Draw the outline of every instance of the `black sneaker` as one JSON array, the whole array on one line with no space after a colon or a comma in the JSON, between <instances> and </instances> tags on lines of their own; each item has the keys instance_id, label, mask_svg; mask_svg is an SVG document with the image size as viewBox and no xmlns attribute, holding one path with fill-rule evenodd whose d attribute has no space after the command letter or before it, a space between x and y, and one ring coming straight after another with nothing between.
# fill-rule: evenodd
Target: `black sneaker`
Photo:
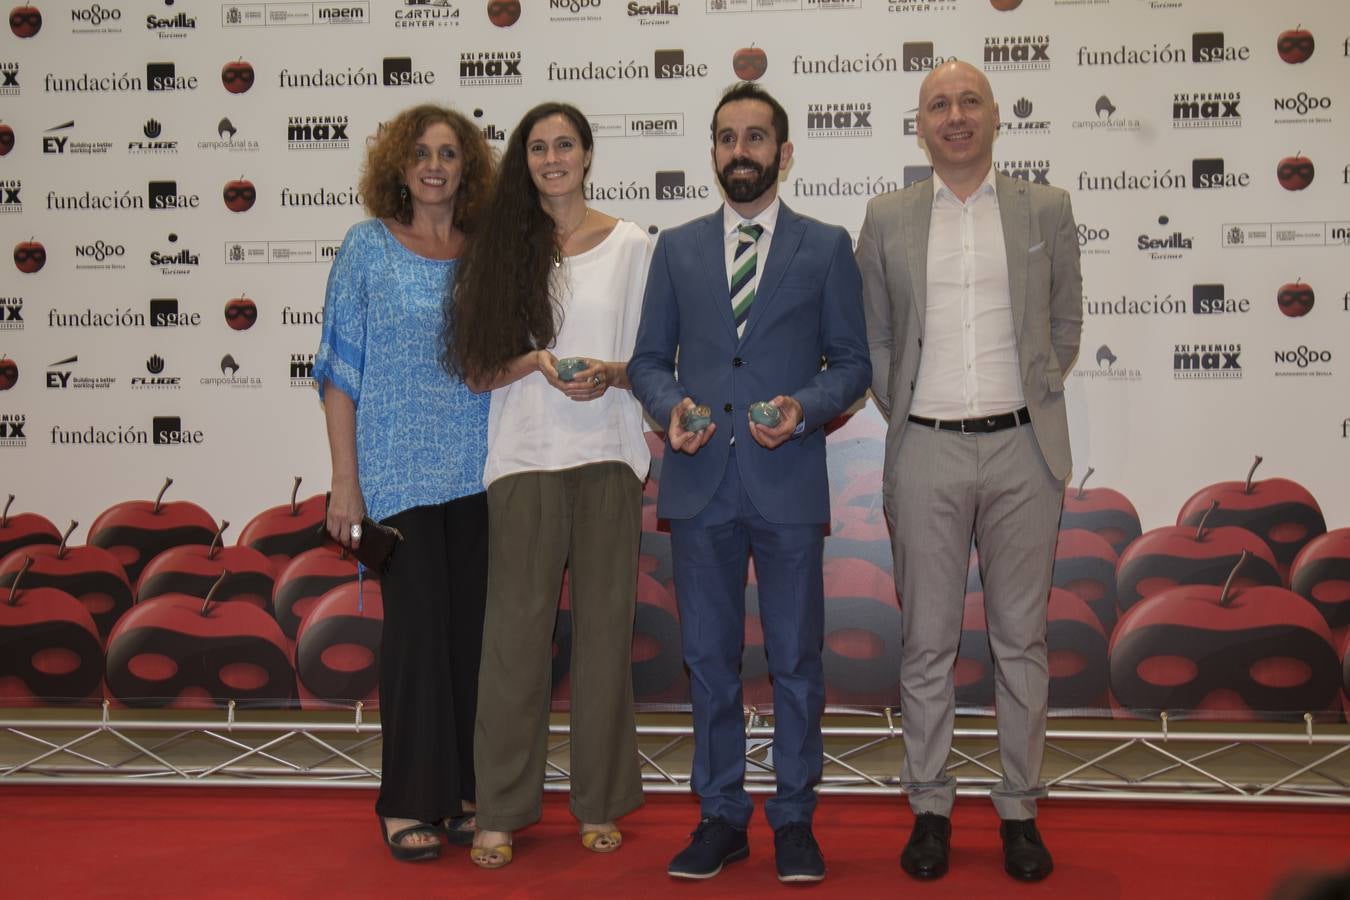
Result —
<instances>
[{"instance_id":1,"label":"black sneaker","mask_svg":"<svg viewBox=\"0 0 1350 900\"><path fill-rule=\"evenodd\" d=\"M951 824L948 817L933 813L922 813L916 817L910 837L902 853L900 860L902 869L916 879L929 880L941 877L948 870L948 864Z\"/></svg>"},{"instance_id":2,"label":"black sneaker","mask_svg":"<svg viewBox=\"0 0 1350 900\"><path fill-rule=\"evenodd\" d=\"M1032 882L1042 880L1053 871L1053 861L1040 836L1033 819L1020 820L1003 820L999 830L1003 845L1005 871L1015 879Z\"/></svg>"},{"instance_id":3,"label":"black sneaker","mask_svg":"<svg viewBox=\"0 0 1350 900\"><path fill-rule=\"evenodd\" d=\"M785 883L822 881L825 875L825 864L821 852L812 832L810 825L804 822L792 822L775 829L775 850L778 879Z\"/></svg>"},{"instance_id":4,"label":"black sneaker","mask_svg":"<svg viewBox=\"0 0 1350 900\"><path fill-rule=\"evenodd\" d=\"M672 877L693 879L706 879L717 875L726 864L746 858L748 854L747 829L734 826L721 817L704 817L691 835L691 840L688 846L673 858L667 869L667 874Z\"/></svg>"}]
</instances>

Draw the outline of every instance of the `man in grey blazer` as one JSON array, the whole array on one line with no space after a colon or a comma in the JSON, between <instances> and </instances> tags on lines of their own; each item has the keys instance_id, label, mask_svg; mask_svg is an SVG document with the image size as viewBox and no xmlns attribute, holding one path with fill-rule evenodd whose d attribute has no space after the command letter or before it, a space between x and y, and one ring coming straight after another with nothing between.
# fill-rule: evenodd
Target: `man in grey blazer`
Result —
<instances>
[{"instance_id":1,"label":"man in grey blazer","mask_svg":"<svg viewBox=\"0 0 1350 900\"><path fill-rule=\"evenodd\" d=\"M1081 327L1081 280L1076 227L1066 192L1013 179L992 171L992 148L1000 121L987 78L968 63L952 61L933 69L920 88L917 128L932 161L934 177L870 201L855 253L861 270L875 400L888 419L882 497L892 532L895 574L903 608L901 690L905 760L902 777L916 821L900 863L914 878L939 878L947 869L955 781L947 771L955 709L954 668L960 637L970 541L977 544L991 647L996 664L996 709L1003 778L990 794L1001 819L1005 869L1013 877L1034 882L1049 874L1053 863L1035 826L1048 698L1046 614L1063 488L1071 467L1063 381L1078 351Z\"/></svg>"}]
</instances>

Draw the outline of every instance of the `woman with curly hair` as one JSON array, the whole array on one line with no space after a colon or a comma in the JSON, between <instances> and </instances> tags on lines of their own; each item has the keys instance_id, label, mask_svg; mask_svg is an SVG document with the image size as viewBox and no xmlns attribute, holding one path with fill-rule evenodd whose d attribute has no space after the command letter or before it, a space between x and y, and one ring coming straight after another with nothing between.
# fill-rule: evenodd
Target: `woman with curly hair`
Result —
<instances>
[{"instance_id":1,"label":"woman with curly hair","mask_svg":"<svg viewBox=\"0 0 1350 900\"><path fill-rule=\"evenodd\" d=\"M539 820L545 767L554 627L564 566L568 568L572 634L570 688L571 811L580 822L582 846L597 852L615 851L623 840L613 820L642 804L634 723L631 660L642 485L650 461L639 405L630 392L626 363L634 346L651 244L643 229L587 207L583 188L592 158L592 133L584 114L570 105L548 102L527 112L508 141L495 190L473 245L461 262L452 302L456 327L445 332L447 363L475 389L492 391L485 472L490 524L489 576L475 750L478 770L478 830L470 858L484 868L498 868L512 860L511 832Z\"/></svg>"},{"instance_id":2,"label":"woman with curly hair","mask_svg":"<svg viewBox=\"0 0 1350 900\"><path fill-rule=\"evenodd\" d=\"M359 546L364 516L396 528L403 537L381 577L384 617L379 660L383 776L376 806L383 838L396 860L434 859L441 851L441 836L462 846L473 839L472 807L476 792L473 745L487 565L487 510L482 477L486 448L488 402L440 367L440 337L446 327L442 302L491 186L494 158L479 130L459 113L435 105L420 105L398 114L370 144L359 189L369 218L350 228L334 260L327 285L322 336L312 371L324 406L332 466L331 498L325 526L343 547Z\"/></svg>"}]
</instances>

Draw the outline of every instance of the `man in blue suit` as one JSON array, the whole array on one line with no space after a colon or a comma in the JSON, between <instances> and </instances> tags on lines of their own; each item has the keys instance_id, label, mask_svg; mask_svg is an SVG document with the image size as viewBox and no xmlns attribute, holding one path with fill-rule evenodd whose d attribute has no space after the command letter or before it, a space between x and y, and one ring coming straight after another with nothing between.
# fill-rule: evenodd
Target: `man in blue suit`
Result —
<instances>
[{"instance_id":1,"label":"man in blue suit","mask_svg":"<svg viewBox=\"0 0 1350 900\"><path fill-rule=\"evenodd\" d=\"M822 550L829 509L824 426L861 397L871 378L858 272L846 231L793 213L777 196L779 172L791 159L787 116L780 104L755 84L742 83L724 94L712 117L713 163L727 200L715 213L662 233L655 250L634 354L627 368L634 392L656 422L669 422L657 514L669 520L685 662L690 672L695 738L693 786L701 798L701 819L689 846L673 859L667 873L680 878L709 878L748 853L746 830L754 806L744 788L744 730L740 672L748 559L754 555L765 651L773 686L776 796L766 804L780 881L820 881L826 868L810 827L823 760L820 718L824 707ZM710 407L712 423L702 430L687 430L683 418L696 404ZM780 414L776 426L752 421L748 413L755 402L769 402Z\"/></svg>"}]
</instances>

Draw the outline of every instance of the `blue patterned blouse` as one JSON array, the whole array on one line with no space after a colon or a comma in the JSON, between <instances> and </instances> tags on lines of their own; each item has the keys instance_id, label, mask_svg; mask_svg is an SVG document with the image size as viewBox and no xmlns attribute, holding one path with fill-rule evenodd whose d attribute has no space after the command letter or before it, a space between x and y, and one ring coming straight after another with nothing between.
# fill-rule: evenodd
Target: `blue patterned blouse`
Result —
<instances>
[{"instance_id":1,"label":"blue patterned blouse","mask_svg":"<svg viewBox=\"0 0 1350 900\"><path fill-rule=\"evenodd\" d=\"M368 513L376 521L417 506L438 504L483 491L489 394L475 394L441 368L439 358L442 305L456 262L426 259L405 248L380 220L369 219L352 226L333 262L327 285L321 341L312 371L321 396L328 381L355 402L358 474Z\"/></svg>"}]
</instances>

